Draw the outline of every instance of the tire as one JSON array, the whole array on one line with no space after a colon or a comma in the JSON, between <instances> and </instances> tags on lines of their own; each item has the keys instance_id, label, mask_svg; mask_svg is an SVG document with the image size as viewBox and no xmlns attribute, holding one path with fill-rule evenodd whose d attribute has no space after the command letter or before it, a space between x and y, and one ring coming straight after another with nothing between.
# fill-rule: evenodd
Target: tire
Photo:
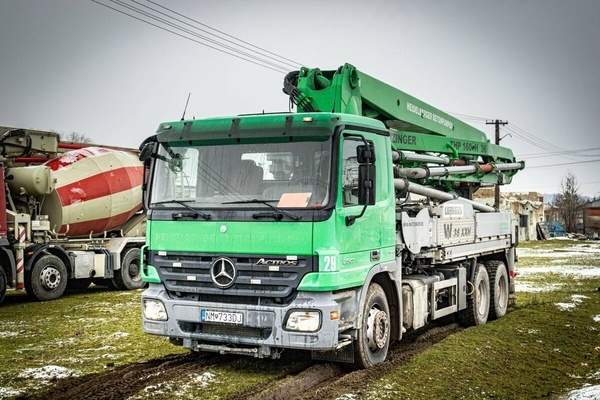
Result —
<instances>
[{"instance_id":1,"label":"tire","mask_svg":"<svg viewBox=\"0 0 600 400\"><path fill-rule=\"evenodd\" d=\"M66 290L73 291L83 291L86 289L90 286L92 282L92 278L88 278L76 279L73 278L68 280Z\"/></svg>"},{"instance_id":2,"label":"tire","mask_svg":"<svg viewBox=\"0 0 600 400\"><path fill-rule=\"evenodd\" d=\"M0 302L1 304L5 296L7 288L7 278L4 270L1 266L0 269Z\"/></svg>"},{"instance_id":3,"label":"tire","mask_svg":"<svg viewBox=\"0 0 600 400\"><path fill-rule=\"evenodd\" d=\"M475 267L473 275L474 277L472 284L468 287L472 287L472 293L467 296L467 307L459 312L458 315L459 322L464 326L471 326L482 325L486 323L488 319L490 306L490 292L489 275L484 265L477 263Z\"/></svg>"},{"instance_id":4,"label":"tire","mask_svg":"<svg viewBox=\"0 0 600 400\"><path fill-rule=\"evenodd\" d=\"M360 368L368 368L372 366L383 362L386 358L390 342L390 337L391 329L389 307L385 293L381 286L373 282L368 289L365 300L361 325L355 345L355 365Z\"/></svg>"},{"instance_id":5,"label":"tire","mask_svg":"<svg viewBox=\"0 0 600 400\"><path fill-rule=\"evenodd\" d=\"M145 284L141 277L141 266L140 249L136 248L131 248L125 252L121 262L121 268L115 271L115 274L113 280L114 284L121 290L131 290L144 288Z\"/></svg>"},{"instance_id":6,"label":"tire","mask_svg":"<svg viewBox=\"0 0 600 400\"><path fill-rule=\"evenodd\" d=\"M485 265L490 278L490 300L489 319L494 320L503 317L507 311L509 299L509 282L507 270L505 264L500 261L487 261Z\"/></svg>"},{"instance_id":7,"label":"tire","mask_svg":"<svg viewBox=\"0 0 600 400\"><path fill-rule=\"evenodd\" d=\"M25 278L25 288L29 296L38 301L46 301L58 299L63 295L67 285L67 270L65 264L59 257L50 254L46 254L37 259L30 271L26 271Z\"/></svg>"}]
</instances>

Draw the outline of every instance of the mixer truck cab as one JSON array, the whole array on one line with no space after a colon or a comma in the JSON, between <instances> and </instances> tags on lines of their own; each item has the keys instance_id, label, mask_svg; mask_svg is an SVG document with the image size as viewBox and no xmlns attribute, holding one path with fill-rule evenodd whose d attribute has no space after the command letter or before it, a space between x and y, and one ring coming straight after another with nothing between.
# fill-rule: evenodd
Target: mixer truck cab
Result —
<instances>
[{"instance_id":1,"label":"mixer truck cab","mask_svg":"<svg viewBox=\"0 0 600 400\"><path fill-rule=\"evenodd\" d=\"M160 123L157 133L143 144L140 156L150 171L144 186L144 205L147 210L147 241L143 250L142 277L150 286L142 295L142 316L144 332L170 338L171 342L193 350L277 358L285 348L309 350L314 358L350 362L366 368L384 361L391 341L400 340L404 332L453 314L466 325L477 325L504 315L514 286L514 228L509 215L473 201L469 195L484 183L507 182L523 165L514 161L511 150L489 144L483 133L346 65L335 71L303 69L285 78L284 89L299 108L299 113L249 115ZM414 117L416 104L431 118Z\"/></svg>"}]
</instances>

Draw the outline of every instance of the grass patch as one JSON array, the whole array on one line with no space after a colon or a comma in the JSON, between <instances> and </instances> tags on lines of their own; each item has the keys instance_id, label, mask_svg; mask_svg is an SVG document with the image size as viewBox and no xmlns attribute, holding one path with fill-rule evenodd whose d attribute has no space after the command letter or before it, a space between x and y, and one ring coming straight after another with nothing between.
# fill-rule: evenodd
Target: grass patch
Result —
<instances>
[{"instance_id":1,"label":"grass patch","mask_svg":"<svg viewBox=\"0 0 600 400\"><path fill-rule=\"evenodd\" d=\"M584 243L568 240L521 243L519 249L525 250L517 268L524 272L516 278L544 291L520 291L505 317L482 326L467 329L450 336L374 382L366 382L358 398L383 399L387 398L426 399L440 398L473 399L490 398L513 399L558 398L573 389L600 384L600 282L600 276L582 276L563 272L600 268L599 242ZM0 356L3 362L0 372L0 399L36 395L60 376L80 376L108 371L119 366L188 351L169 343L167 339L144 334L141 328L140 291L119 292L93 286L83 293L70 293L52 302L33 302L22 292L9 291L0 309ZM132 399L187 398L219 399L231 396L267 382L284 378L286 371L303 368L307 358L297 359L286 354L281 360L264 360L230 356L230 362L217 366L210 366L194 373L186 373L174 380L141 389ZM54 365L59 371L47 379L31 377ZM572 248L579 249L586 253L571 253Z\"/></svg>"},{"instance_id":2,"label":"grass patch","mask_svg":"<svg viewBox=\"0 0 600 400\"><path fill-rule=\"evenodd\" d=\"M427 399L438 398L471 399L493 398L508 399L562 398L569 390L600 383L600 277L584 277L561 273L570 266L600 266L600 254L560 256L558 266L554 257L538 257L538 254L558 249L569 250L573 247L592 250L598 248L598 242L582 243L567 240L521 243L520 248L530 249L519 260L518 269L534 266L557 266L539 273L527 274L524 278L535 287L546 287L544 291L517 292L517 303L511 305L507 316L482 326L470 328L453 335L413 358L410 362L383 377L380 381L369 385L365 392L368 399Z\"/></svg>"},{"instance_id":3,"label":"grass patch","mask_svg":"<svg viewBox=\"0 0 600 400\"><path fill-rule=\"evenodd\" d=\"M93 286L83 293L69 293L57 300L46 302L33 302L22 292L9 291L0 309L0 359L4 360L0 374L0 386L19 392L29 393L49 383L53 378L31 379L41 369L50 365L66 369L65 375L78 376L105 371L116 366L163 356L183 350L169 344L166 339L143 334L141 327L140 301L141 291L113 291Z\"/></svg>"}]
</instances>

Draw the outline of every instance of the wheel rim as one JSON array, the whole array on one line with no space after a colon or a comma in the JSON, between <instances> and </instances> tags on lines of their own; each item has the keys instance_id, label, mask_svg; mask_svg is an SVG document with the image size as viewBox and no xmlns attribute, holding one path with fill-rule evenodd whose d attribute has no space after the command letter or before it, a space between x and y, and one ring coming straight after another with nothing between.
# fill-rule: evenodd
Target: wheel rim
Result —
<instances>
[{"instance_id":1,"label":"wheel rim","mask_svg":"<svg viewBox=\"0 0 600 400\"><path fill-rule=\"evenodd\" d=\"M477 310L479 315L485 315L489 306L488 297L488 287L485 281L481 280L477 287L477 295L476 293L477 301Z\"/></svg>"},{"instance_id":2,"label":"wheel rim","mask_svg":"<svg viewBox=\"0 0 600 400\"><path fill-rule=\"evenodd\" d=\"M135 262L131 262L129 266L128 271L131 281L137 281L141 279L139 275L140 267L139 268L139 263Z\"/></svg>"},{"instance_id":3,"label":"wheel rim","mask_svg":"<svg viewBox=\"0 0 600 400\"><path fill-rule=\"evenodd\" d=\"M60 285L61 281L61 277L60 273L56 267L52 266L47 266L41 271L40 276L41 283L43 288L47 290L54 290Z\"/></svg>"},{"instance_id":4,"label":"wheel rim","mask_svg":"<svg viewBox=\"0 0 600 400\"><path fill-rule=\"evenodd\" d=\"M498 286L496 289L496 291L498 299L498 303L501 308L505 308L508 303L508 292L507 287L508 289L507 281L502 277L498 282Z\"/></svg>"},{"instance_id":5,"label":"wheel rim","mask_svg":"<svg viewBox=\"0 0 600 400\"><path fill-rule=\"evenodd\" d=\"M387 314L383 311L373 306L369 311L367 322L367 340L369 349L373 352L376 352L386 347L389 328L389 324Z\"/></svg>"}]
</instances>

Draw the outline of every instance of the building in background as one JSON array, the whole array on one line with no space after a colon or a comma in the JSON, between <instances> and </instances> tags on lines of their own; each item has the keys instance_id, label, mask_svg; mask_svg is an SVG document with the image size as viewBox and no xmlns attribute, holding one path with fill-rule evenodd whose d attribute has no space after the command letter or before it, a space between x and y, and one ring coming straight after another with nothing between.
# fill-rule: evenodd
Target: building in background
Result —
<instances>
[{"instance_id":1,"label":"building in background","mask_svg":"<svg viewBox=\"0 0 600 400\"><path fill-rule=\"evenodd\" d=\"M537 192L506 192L500 194L500 202L499 207L501 211L509 211L513 214L513 218L518 222L518 227L519 239L524 241L531 240L537 240L538 237L537 232L538 223L545 222L544 212L543 195ZM494 188L481 188L474 194L473 199L478 202L492 206L494 205Z\"/></svg>"},{"instance_id":2,"label":"building in background","mask_svg":"<svg viewBox=\"0 0 600 400\"><path fill-rule=\"evenodd\" d=\"M587 236L593 239L598 239L600 236L600 199L595 199L587 202L583 207L583 233Z\"/></svg>"}]
</instances>

